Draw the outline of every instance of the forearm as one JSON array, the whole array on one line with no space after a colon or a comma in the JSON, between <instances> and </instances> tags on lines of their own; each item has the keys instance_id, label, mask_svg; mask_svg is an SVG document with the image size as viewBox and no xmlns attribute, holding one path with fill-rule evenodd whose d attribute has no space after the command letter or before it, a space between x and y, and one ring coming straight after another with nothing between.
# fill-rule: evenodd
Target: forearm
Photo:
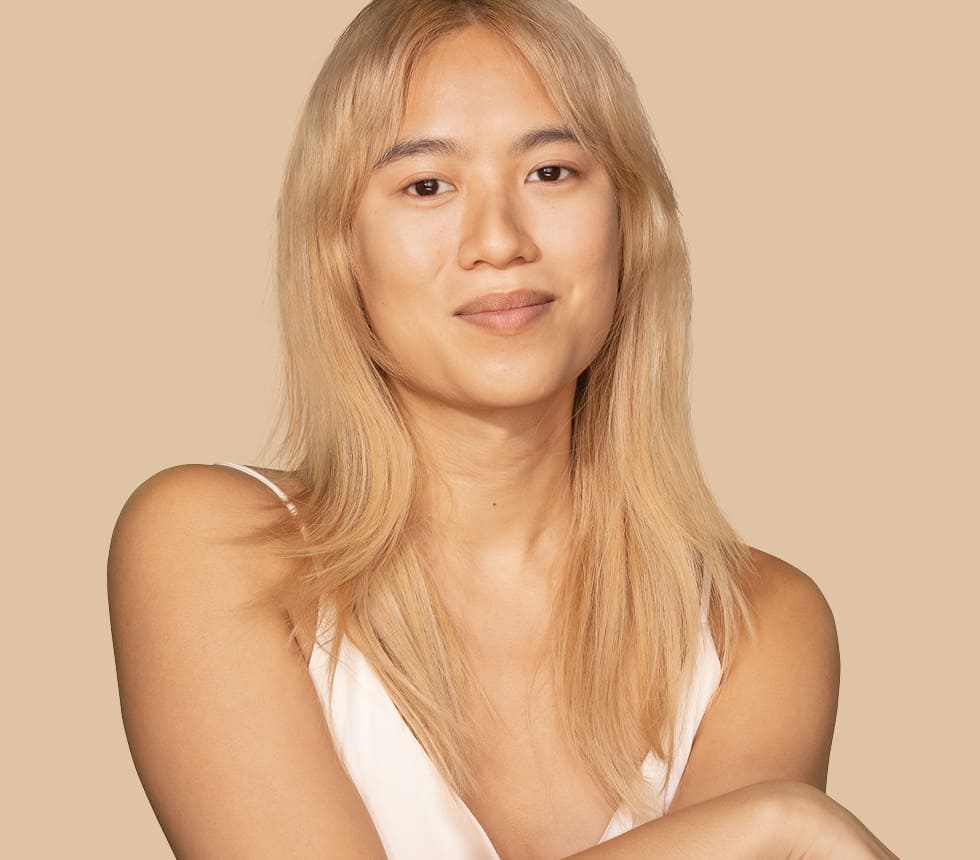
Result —
<instances>
[{"instance_id":1,"label":"forearm","mask_svg":"<svg viewBox=\"0 0 980 860\"><path fill-rule=\"evenodd\" d=\"M780 860L788 854L790 822L779 799L781 783L759 783L682 809L637 827L620 836L574 855L575 860L703 860L708 857L729 860Z\"/></svg>"}]
</instances>

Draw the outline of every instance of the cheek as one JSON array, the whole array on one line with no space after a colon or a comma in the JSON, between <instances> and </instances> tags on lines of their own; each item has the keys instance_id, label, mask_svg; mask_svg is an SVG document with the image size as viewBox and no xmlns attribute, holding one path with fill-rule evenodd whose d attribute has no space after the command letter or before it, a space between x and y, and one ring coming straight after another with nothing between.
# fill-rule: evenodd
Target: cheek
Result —
<instances>
[{"instance_id":1,"label":"cheek","mask_svg":"<svg viewBox=\"0 0 980 860\"><path fill-rule=\"evenodd\" d=\"M593 194L585 195L572 206L560 207L539 213L538 225L554 257L562 260L563 264L578 270L588 279L617 277L619 268L619 228L618 209L614 196L603 190L598 190Z\"/></svg>"},{"instance_id":2,"label":"cheek","mask_svg":"<svg viewBox=\"0 0 980 860\"><path fill-rule=\"evenodd\" d=\"M618 281L620 264L619 257L619 227L618 206L613 198L607 198L602 202L606 205L597 205L594 210L595 215L582 239L583 253L596 273L608 278Z\"/></svg>"},{"instance_id":3,"label":"cheek","mask_svg":"<svg viewBox=\"0 0 980 860\"><path fill-rule=\"evenodd\" d=\"M445 312L437 294L437 278L445 252L446 234L409 217L382 216L367 208L354 222L352 233L352 248L361 297L369 322L379 340L393 352L399 352L405 343L415 343L440 312Z\"/></svg>"},{"instance_id":4,"label":"cheek","mask_svg":"<svg viewBox=\"0 0 980 860\"><path fill-rule=\"evenodd\" d=\"M374 208L369 207L354 221L354 231L364 260L368 267L365 271L375 274L375 281L392 274L406 279L418 276L426 276L442 265L450 251L453 226L449 215L426 211L414 211L410 208L381 204Z\"/></svg>"},{"instance_id":5,"label":"cheek","mask_svg":"<svg viewBox=\"0 0 980 860\"><path fill-rule=\"evenodd\" d=\"M599 197L580 207L576 207L559 220L552 221L548 228L551 247L555 253L556 259L560 259L578 300L589 303L598 309L609 303L615 303L620 268L619 251L619 219L615 201L605 197Z\"/></svg>"},{"instance_id":6,"label":"cheek","mask_svg":"<svg viewBox=\"0 0 980 860\"><path fill-rule=\"evenodd\" d=\"M620 268L618 208L614 199L608 196L599 196L578 210L567 220L563 219L562 230L553 233L553 242L558 243L564 261L571 291L568 297L575 331L576 365L587 366L598 352L609 333L617 304Z\"/></svg>"}]
</instances>

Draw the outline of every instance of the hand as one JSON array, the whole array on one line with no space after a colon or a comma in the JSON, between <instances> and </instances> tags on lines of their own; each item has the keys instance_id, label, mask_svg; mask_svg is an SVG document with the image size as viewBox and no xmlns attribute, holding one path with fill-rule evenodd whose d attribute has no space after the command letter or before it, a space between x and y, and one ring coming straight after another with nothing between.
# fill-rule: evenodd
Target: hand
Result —
<instances>
[{"instance_id":1,"label":"hand","mask_svg":"<svg viewBox=\"0 0 980 860\"><path fill-rule=\"evenodd\" d=\"M787 860L874 860L900 860L850 812L818 789L804 783L788 782L770 783L776 799L775 806L778 814L786 816L791 835L791 845Z\"/></svg>"}]
</instances>

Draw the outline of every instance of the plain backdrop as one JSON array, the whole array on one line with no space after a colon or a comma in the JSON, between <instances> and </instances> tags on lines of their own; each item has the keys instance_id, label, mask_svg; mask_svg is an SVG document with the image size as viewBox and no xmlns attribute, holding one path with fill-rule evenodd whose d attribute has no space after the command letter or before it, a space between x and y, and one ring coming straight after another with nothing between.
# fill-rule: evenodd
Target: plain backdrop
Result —
<instances>
[{"instance_id":1,"label":"plain backdrop","mask_svg":"<svg viewBox=\"0 0 980 860\"><path fill-rule=\"evenodd\" d=\"M973 698L976 575L978 223L977 18L974 3L829 0L823 3L584 0L579 5L612 37L637 81L680 201L695 281L694 419L703 464L721 505L746 540L801 567L820 584L836 613L843 658L842 690L829 789L904 858L963 857L971 852L978 713ZM271 421L277 363L271 258L276 195L291 133L316 72L360 2L94 2L26 4L7 10L0 54L3 85L2 236L5 540L3 780L7 790L0 853L9 857L164 858L171 856L132 767L119 715L106 605L105 564L110 532L123 501L144 478L172 464L230 459L255 464Z\"/></svg>"}]
</instances>

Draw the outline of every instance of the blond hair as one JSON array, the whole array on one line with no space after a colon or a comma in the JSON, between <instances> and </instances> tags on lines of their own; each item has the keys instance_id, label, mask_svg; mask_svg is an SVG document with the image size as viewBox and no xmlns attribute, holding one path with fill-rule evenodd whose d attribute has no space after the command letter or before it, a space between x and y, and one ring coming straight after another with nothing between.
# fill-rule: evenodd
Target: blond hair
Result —
<instances>
[{"instance_id":1,"label":"blond hair","mask_svg":"<svg viewBox=\"0 0 980 860\"><path fill-rule=\"evenodd\" d=\"M340 37L311 88L289 155L279 204L277 265L284 376L276 460L301 480L305 539L283 527L279 550L310 559L309 572L299 585L307 605L333 617L332 660L344 636L365 655L419 742L454 790L465 799L475 786L468 751L472 748L473 700L482 701L458 631L431 585L421 548L428 528L420 503L420 462L391 390L401 371L367 324L353 271L350 240L351 219L374 163L397 134L408 82L422 52L442 36L471 23L489 27L515 47L536 71L564 122L604 167L616 189L620 218L621 286L609 337L577 385L571 425L572 541L568 579L554 608L552 667L561 730L611 804L640 808L643 786L635 751L639 742L670 765L679 697L690 680L699 633L699 598L707 572L711 575L711 622L726 672L737 632L748 617L743 585L750 555L714 502L699 469L690 426L688 392L690 287L688 259L673 191L632 80L608 39L567 0L376 0L363 9Z\"/></svg>"}]
</instances>

